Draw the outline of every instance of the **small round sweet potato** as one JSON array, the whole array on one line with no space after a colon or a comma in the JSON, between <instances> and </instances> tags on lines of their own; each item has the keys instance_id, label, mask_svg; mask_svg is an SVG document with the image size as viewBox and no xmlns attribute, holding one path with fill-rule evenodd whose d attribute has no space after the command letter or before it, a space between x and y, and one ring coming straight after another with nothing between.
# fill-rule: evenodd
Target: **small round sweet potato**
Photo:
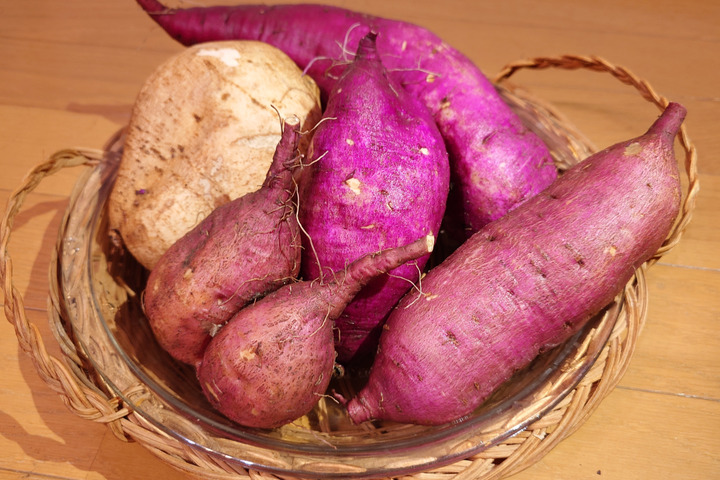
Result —
<instances>
[{"instance_id":1,"label":"small round sweet potato","mask_svg":"<svg viewBox=\"0 0 720 480\"><path fill-rule=\"evenodd\" d=\"M279 118L298 116L303 130L312 128L321 115L318 87L283 52L265 43L253 41L222 41L195 45L170 58L156 69L142 86L134 106L116 182L109 200L109 227L118 233L129 252L146 268L152 269L159 258L173 243L220 205L259 188L264 180L280 137Z\"/></svg>"},{"instance_id":2,"label":"small round sweet potato","mask_svg":"<svg viewBox=\"0 0 720 480\"><path fill-rule=\"evenodd\" d=\"M334 272L330 281L304 280L283 286L236 313L210 341L197 368L197 376L206 397L215 408L232 420L242 425L260 428L275 428L290 422L309 412L327 390L332 374L335 356L333 332L334 322L345 307L367 282L399 266L431 252L436 238L432 235L426 235L409 244L367 254L353 261L348 266Z\"/></svg>"}]
</instances>

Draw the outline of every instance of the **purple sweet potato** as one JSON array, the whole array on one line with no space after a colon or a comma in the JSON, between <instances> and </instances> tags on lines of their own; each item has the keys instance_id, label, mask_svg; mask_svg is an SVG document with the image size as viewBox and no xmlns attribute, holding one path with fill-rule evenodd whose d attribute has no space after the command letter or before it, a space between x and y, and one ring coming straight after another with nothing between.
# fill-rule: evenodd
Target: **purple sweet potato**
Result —
<instances>
[{"instance_id":1,"label":"purple sweet potato","mask_svg":"<svg viewBox=\"0 0 720 480\"><path fill-rule=\"evenodd\" d=\"M331 92L323 118L314 131L308 153L308 167L303 169L298 219L308 236L302 257L301 275L307 279L321 278L345 266L347 261L371 252L403 245L424 234L438 235L449 189L449 169L446 149L441 136L426 107L410 96L389 77L376 53L376 35L370 34L361 40L355 60L345 71ZM356 296L336 322L338 360L342 363L366 363L374 355L381 325L390 310L418 279L429 257L425 256L395 269L388 275L375 278Z\"/></svg>"},{"instance_id":2,"label":"purple sweet potato","mask_svg":"<svg viewBox=\"0 0 720 480\"><path fill-rule=\"evenodd\" d=\"M326 283L306 280L284 286L238 312L212 339L197 370L198 379L207 398L220 412L240 424L260 428L274 428L290 422L307 413L325 392L332 376L335 358L333 334L333 322L346 305L367 281L415 258L425 255L433 249L434 237L426 236L406 245L363 256L344 269L335 272L333 280Z\"/></svg>"},{"instance_id":3,"label":"purple sweet potato","mask_svg":"<svg viewBox=\"0 0 720 480\"><path fill-rule=\"evenodd\" d=\"M570 169L542 193L475 234L422 280L423 295L408 293L389 317L367 385L346 405L350 416L357 423L373 418L423 424L442 424L468 415L515 372L529 364L540 352L564 342L595 314L614 299L640 265L654 255L667 236L678 213L681 197L678 169L673 150L673 140L685 116L685 108L672 102L646 134L596 153Z\"/></svg>"},{"instance_id":4,"label":"purple sweet potato","mask_svg":"<svg viewBox=\"0 0 720 480\"><path fill-rule=\"evenodd\" d=\"M178 9L166 8L156 0L137 0L156 22L174 38L186 45L221 39L247 39L264 41L281 49L314 79L326 99L346 63L346 52L355 52L359 41L371 29L379 33L378 51L385 66L397 82L426 105L437 122L450 154L455 202L463 208L465 221L470 231L475 231L541 191L556 178L557 173L547 148L535 134L527 130L520 120L503 101L492 84L471 60L426 29L410 23L367 15L336 7L310 4L286 5L242 5Z\"/></svg>"},{"instance_id":5,"label":"purple sweet potato","mask_svg":"<svg viewBox=\"0 0 720 480\"><path fill-rule=\"evenodd\" d=\"M293 199L296 190L293 175L300 159L297 149L299 138L299 123L289 120L284 123L283 133L264 183L260 189L219 206L195 227L175 242L161 257L149 276L143 299L144 309L154 334L160 345L177 360L193 365L200 361L205 348L215 330L230 319L238 310L252 300L280 287L297 276L300 266L301 240Z\"/></svg>"}]
</instances>

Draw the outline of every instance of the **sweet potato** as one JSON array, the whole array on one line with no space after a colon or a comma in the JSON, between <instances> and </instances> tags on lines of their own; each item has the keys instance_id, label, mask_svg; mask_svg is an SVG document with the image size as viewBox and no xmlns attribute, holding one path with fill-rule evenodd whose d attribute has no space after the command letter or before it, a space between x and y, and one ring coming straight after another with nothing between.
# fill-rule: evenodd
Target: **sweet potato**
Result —
<instances>
[{"instance_id":1,"label":"sweet potato","mask_svg":"<svg viewBox=\"0 0 720 480\"><path fill-rule=\"evenodd\" d=\"M143 298L144 309L154 334L160 345L177 360L193 365L199 362L212 334L248 302L277 288L296 277L300 266L301 242L299 227L297 223L293 196L296 191L293 172L299 164L300 156L297 151L300 135L298 118L286 120L272 163L261 188L222 205L213 210L202 222L175 242L161 257L149 276Z\"/></svg>"},{"instance_id":2,"label":"sweet potato","mask_svg":"<svg viewBox=\"0 0 720 480\"><path fill-rule=\"evenodd\" d=\"M306 280L284 286L251 305L239 311L212 339L197 370L198 378L204 393L212 405L229 418L243 425L262 428L274 428L292 421L308 412L325 392L332 376L335 357L333 335L333 321L342 311L345 306L368 280L427 253L432 249L434 237L427 236L407 245L367 255L353 262L345 269L335 272L334 279L326 283Z\"/></svg>"},{"instance_id":3,"label":"sweet potato","mask_svg":"<svg viewBox=\"0 0 720 480\"><path fill-rule=\"evenodd\" d=\"M354 62L343 74L331 92L323 118L314 132L308 151L308 167L303 169L299 207L300 222L309 238L303 250L301 276L314 280L343 267L348 260L371 252L403 245L429 232L437 236L444 211L449 187L449 170L447 154L441 135L426 108L400 88L387 74L376 52L376 34L370 34L361 40ZM389 311L417 280L428 259L428 255L392 270L391 275L377 277L358 293L336 322L338 333L337 350L340 363L367 363L376 350L379 327Z\"/></svg>"},{"instance_id":4,"label":"sweet potato","mask_svg":"<svg viewBox=\"0 0 720 480\"><path fill-rule=\"evenodd\" d=\"M397 82L426 105L433 115L446 142L451 161L455 202L462 208L469 231L475 231L487 222L500 217L517 205L541 191L556 178L557 173L547 148L535 134L527 130L520 120L502 100L491 83L471 60L426 29L410 23L366 15L341 8L323 5L243 5L180 9L166 8L156 0L136 0L172 37L186 45L221 39L252 39L269 43L284 51L317 82L326 98L345 64L346 52L355 52L359 41L371 29L379 33L378 51L386 67Z\"/></svg>"},{"instance_id":5,"label":"sweet potato","mask_svg":"<svg viewBox=\"0 0 720 480\"><path fill-rule=\"evenodd\" d=\"M196 225L216 207L259 188L264 180L280 137L277 118L293 115L300 117L304 131L312 128L321 115L319 92L313 80L308 77L280 50L265 43L254 41L219 41L191 47L171 56L154 70L142 85L134 104L116 180L108 202L109 227L127 250L149 271L171 244Z\"/></svg>"},{"instance_id":6,"label":"sweet potato","mask_svg":"<svg viewBox=\"0 0 720 480\"><path fill-rule=\"evenodd\" d=\"M678 213L681 197L678 167L674 157L673 140L685 116L685 108L673 102L643 136L615 145L591 156L570 169L541 194L483 228L422 280L423 295L408 293L389 317L367 385L346 405L350 416L356 423L372 418L424 424L440 424L458 419L472 412L491 392L534 359L540 351L562 343L620 292L640 265L654 255L667 236Z\"/></svg>"}]
</instances>

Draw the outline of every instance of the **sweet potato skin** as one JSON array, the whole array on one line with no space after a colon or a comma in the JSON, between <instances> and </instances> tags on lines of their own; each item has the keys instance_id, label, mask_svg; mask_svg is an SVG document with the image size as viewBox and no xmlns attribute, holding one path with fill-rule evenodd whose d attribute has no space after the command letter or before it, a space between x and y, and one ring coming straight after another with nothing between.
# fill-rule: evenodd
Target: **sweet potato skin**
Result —
<instances>
[{"instance_id":1,"label":"sweet potato skin","mask_svg":"<svg viewBox=\"0 0 720 480\"><path fill-rule=\"evenodd\" d=\"M438 125L447 145L451 160L454 203L463 209L464 225L472 233L541 191L558 176L547 147L535 134L529 131L500 97L492 84L471 60L426 29L411 23L377 17L337 7L311 4L291 5L243 5L180 9L168 9L156 0L136 0L172 36L186 45L220 39L251 39L266 42L284 51L317 82L325 99L348 62L347 53L356 51L359 40L372 30L379 33L378 50L386 67L396 81L427 106Z\"/></svg>"},{"instance_id":2,"label":"sweet potato skin","mask_svg":"<svg viewBox=\"0 0 720 480\"><path fill-rule=\"evenodd\" d=\"M347 259L406 244L427 233L438 235L449 190L449 169L447 153L442 137L425 106L410 96L388 75L379 58L375 47L376 35L369 35L361 40L355 60L345 71L331 92L323 119L314 131L309 150L308 166L302 175L299 218L307 237L302 257L302 277L311 279L323 277L345 266ZM369 282L355 297L336 322L338 361L342 363L368 363L375 352L381 324L394 305L418 280L430 255L426 255Z\"/></svg>"},{"instance_id":3,"label":"sweet potato skin","mask_svg":"<svg viewBox=\"0 0 720 480\"><path fill-rule=\"evenodd\" d=\"M349 415L357 422L377 418L413 423L440 424L466 416L516 371L527 365L540 351L562 343L617 295L639 266L656 252L666 237L679 211L681 194L677 164L673 154L673 138L685 115L684 107L673 103L644 136L615 145L592 156L569 170L541 194L474 234L471 238L423 279L423 294L409 293L388 319L368 384L348 405Z\"/></svg>"},{"instance_id":4,"label":"sweet potato skin","mask_svg":"<svg viewBox=\"0 0 720 480\"><path fill-rule=\"evenodd\" d=\"M328 288L304 281L278 289L254 304L239 311L211 340L197 369L198 379L205 395L213 406L233 421L246 426L261 428L275 428L290 422L308 412L325 392L332 377L335 355L333 344L332 318L328 318L328 304L322 302L315 290Z\"/></svg>"},{"instance_id":5,"label":"sweet potato skin","mask_svg":"<svg viewBox=\"0 0 720 480\"><path fill-rule=\"evenodd\" d=\"M199 224L175 242L161 257L149 276L143 299L144 310L154 334L160 345L177 360L193 365L199 362L212 333L248 302L273 290L294 279L299 274L301 247L300 231L297 223L293 199L294 185L293 172L299 163L300 157L297 153L300 124L287 121L272 163L262 188L218 207Z\"/></svg>"},{"instance_id":6,"label":"sweet potato skin","mask_svg":"<svg viewBox=\"0 0 720 480\"><path fill-rule=\"evenodd\" d=\"M197 376L203 390L210 403L232 420L243 425L261 428L273 428L286 424L307 413L325 393L332 376L335 358L333 330L333 322L352 298L369 280L410 260L427 254L433 247L434 237L428 236L403 246L368 254L352 262L347 268L335 272L328 283L306 280L284 286L238 312L211 340L197 369Z\"/></svg>"}]
</instances>

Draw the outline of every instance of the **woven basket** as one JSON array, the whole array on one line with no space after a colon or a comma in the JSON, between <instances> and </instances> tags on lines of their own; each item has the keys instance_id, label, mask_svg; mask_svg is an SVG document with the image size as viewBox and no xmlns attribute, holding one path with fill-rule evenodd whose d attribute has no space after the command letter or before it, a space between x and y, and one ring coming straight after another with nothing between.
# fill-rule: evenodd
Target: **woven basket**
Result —
<instances>
[{"instance_id":1,"label":"woven basket","mask_svg":"<svg viewBox=\"0 0 720 480\"><path fill-rule=\"evenodd\" d=\"M57 392L71 411L82 418L105 424L122 441L137 441L166 463L191 476L216 479L273 479L294 477L250 468L212 453L171 435L132 406L141 404L148 394L146 385L130 382L118 393L97 364L116 354L105 346L89 347L83 336L102 337L102 331L92 315L92 305L69 302L60 286L75 280L62 265L67 264L68 246L64 232L81 230L93 218L69 214L93 200L87 197L88 183L97 182L97 189L106 189L108 169L99 168L117 162L123 138L118 134L104 150L63 150L29 172L19 188L11 195L0 229L0 273L3 279L6 318L14 324L20 347L31 356L41 377ZM478 435L474 441L494 440L472 454L432 468L407 472L403 479L498 479L518 472L535 463L561 441L580 427L607 394L615 387L627 368L646 317L648 294L645 281L645 270L676 245L690 220L698 187L695 149L682 126L677 142L684 153L684 192L681 213L668 238L654 257L641 267L619 296L614 306L601 315L592 327L583 330L570 359L563 363L558 382L568 384L566 389L557 390L557 385L549 386L545 395L537 393L521 412L525 420L521 429L509 430L512 419L500 419ZM48 354L37 327L28 321L22 297L13 284L13 271L8 246L14 220L28 194L46 177L65 167L91 166L76 187L63 223L55 256L51 262L49 321L62 353L61 359ZM550 106L510 85L506 80L520 69L584 69L605 72L636 89L645 99L663 109L668 102L643 81L624 69L598 57L567 56L553 58L537 58L508 65L495 79L498 91L527 124L548 143L561 170L593 153L593 146L562 115ZM137 293L134 286L142 283L142 274L115 253L106 236L89 240L105 243L94 258L103 270L127 283L112 283L129 298ZM339 478L358 471L349 471L339 459L324 465L325 477ZM239 455L255 455L250 446L245 453L241 444Z\"/></svg>"}]
</instances>

